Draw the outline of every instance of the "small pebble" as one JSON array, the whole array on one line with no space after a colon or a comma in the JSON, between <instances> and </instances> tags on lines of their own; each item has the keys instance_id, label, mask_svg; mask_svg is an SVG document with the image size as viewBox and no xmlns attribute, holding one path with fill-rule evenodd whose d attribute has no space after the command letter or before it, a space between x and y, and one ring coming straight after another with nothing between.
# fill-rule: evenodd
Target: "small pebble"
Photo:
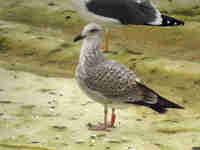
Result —
<instances>
[{"instance_id":1,"label":"small pebble","mask_svg":"<svg viewBox=\"0 0 200 150\"><path fill-rule=\"evenodd\" d=\"M48 5L50 6L54 6L57 5L53 2L49 2Z\"/></svg>"},{"instance_id":2,"label":"small pebble","mask_svg":"<svg viewBox=\"0 0 200 150\"><path fill-rule=\"evenodd\" d=\"M35 144L41 143L38 141L33 141L30 143Z\"/></svg>"},{"instance_id":3,"label":"small pebble","mask_svg":"<svg viewBox=\"0 0 200 150\"><path fill-rule=\"evenodd\" d=\"M54 111L55 110L55 106L53 106L49 107L50 112L51 111Z\"/></svg>"},{"instance_id":4,"label":"small pebble","mask_svg":"<svg viewBox=\"0 0 200 150\"><path fill-rule=\"evenodd\" d=\"M121 143L121 141L116 139L113 139L105 138L104 141L110 143Z\"/></svg>"},{"instance_id":5,"label":"small pebble","mask_svg":"<svg viewBox=\"0 0 200 150\"><path fill-rule=\"evenodd\" d=\"M127 150L137 150L135 148L129 147L128 146Z\"/></svg>"},{"instance_id":6,"label":"small pebble","mask_svg":"<svg viewBox=\"0 0 200 150\"><path fill-rule=\"evenodd\" d=\"M92 139L91 141L90 139L90 144L89 145L90 147L94 146L96 141L94 140L96 139Z\"/></svg>"},{"instance_id":7,"label":"small pebble","mask_svg":"<svg viewBox=\"0 0 200 150\"><path fill-rule=\"evenodd\" d=\"M100 133L95 136L99 137L105 137L107 135L104 133Z\"/></svg>"},{"instance_id":8,"label":"small pebble","mask_svg":"<svg viewBox=\"0 0 200 150\"><path fill-rule=\"evenodd\" d=\"M37 114L36 116L32 116L33 121L34 120L38 120L39 118L39 116Z\"/></svg>"},{"instance_id":9,"label":"small pebble","mask_svg":"<svg viewBox=\"0 0 200 150\"><path fill-rule=\"evenodd\" d=\"M146 118L148 117L144 115L141 117Z\"/></svg>"},{"instance_id":10,"label":"small pebble","mask_svg":"<svg viewBox=\"0 0 200 150\"><path fill-rule=\"evenodd\" d=\"M67 146L70 144L63 142L62 145Z\"/></svg>"},{"instance_id":11,"label":"small pebble","mask_svg":"<svg viewBox=\"0 0 200 150\"><path fill-rule=\"evenodd\" d=\"M46 38L42 36L38 36L37 39L42 40Z\"/></svg>"},{"instance_id":12,"label":"small pebble","mask_svg":"<svg viewBox=\"0 0 200 150\"><path fill-rule=\"evenodd\" d=\"M91 147L93 147L95 145L92 143L88 145Z\"/></svg>"},{"instance_id":13,"label":"small pebble","mask_svg":"<svg viewBox=\"0 0 200 150\"><path fill-rule=\"evenodd\" d=\"M92 122L91 124L90 122L86 124L87 127L92 128L93 127Z\"/></svg>"},{"instance_id":14,"label":"small pebble","mask_svg":"<svg viewBox=\"0 0 200 150\"><path fill-rule=\"evenodd\" d=\"M141 121L143 120L139 118L137 119L135 120L137 121Z\"/></svg>"},{"instance_id":15,"label":"small pebble","mask_svg":"<svg viewBox=\"0 0 200 150\"><path fill-rule=\"evenodd\" d=\"M34 55L35 52L29 51L28 52L24 52L24 56L30 56Z\"/></svg>"},{"instance_id":16,"label":"small pebble","mask_svg":"<svg viewBox=\"0 0 200 150\"><path fill-rule=\"evenodd\" d=\"M17 75L14 75L14 78L17 79L18 78Z\"/></svg>"},{"instance_id":17,"label":"small pebble","mask_svg":"<svg viewBox=\"0 0 200 150\"><path fill-rule=\"evenodd\" d=\"M121 140L121 142L126 143L124 142L129 142L130 140L124 137L122 137Z\"/></svg>"},{"instance_id":18,"label":"small pebble","mask_svg":"<svg viewBox=\"0 0 200 150\"><path fill-rule=\"evenodd\" d=\"M81 144L85 143L85 141L81 139L74 142L77 144Z\"/></svg>"},{"instance_id":19,"label":"small pebble","mask_svg":"<svg viewBox=\"0 0 200 150\"><path fill-rule=\"evenodd\" d=\"M90 138L92 139L96 139L97 135L91 135Z\"/></svg>"},{"instance_id":20,"label":"small pebble","mask_svg":"<svg viewBox=\"0 0 200 150\"><path fill-rule=\"evenodd\" d=\"M71 117L70 120L78 120L78 117Z\"/></svg>"},{"instance_id":21,"label":"small pebble","mask_svg":"<svg viewBox=\"0 0 200 150\"><path fill-rule=\"evenodd\" d=\"M110 149L109 145L108 147L107 145L105 149Z\"/></svg>"},{"instance_id":22,"label":"small pebble","mask_svg":"<svg viewBox=\"0 0 200 150\"><path fill-rule=\"evenodd\" d=\"M91 141L91 143L95 144L93 143L97 142L93 139Z\"/></svg>"},{"instance_id":23,"label":"small pebble","mask_svg":"<svg viewBox=\"0 0 200 150\"><path fill-rule=\"evenodd\" d=\"M52 91L48 93L51 95L56 95L57 93Z\"/></svg>"},{"instance_id":24,"label":"small pebble","mask_svg":"<svg viewBox=\"0 0 200 150\"><path fill-rule=\"evenodd\" d=\"M56 99L53 99L52 102L55 103L57 102Z\"/></svg>"},{"instance_id":25,"label":"small pebble","mask_svg":"<svg viewBox=\"0 0 200 150\"><path fill-rule=\"evenodd\" d=\"M71 18L71 16L66 16L65 19L67 20Z\"/></svg>"},{"instance_id":26,"label":"small pebble","mask_svg":"<svg viewBox=\"0 0 200 150\"><path fill-rule=\"evenodd\" d=\"M55 126L51 126L56 129L63 130L67 128L66 126L62 126L54 125Z\"/></svg>"}]
</instances>

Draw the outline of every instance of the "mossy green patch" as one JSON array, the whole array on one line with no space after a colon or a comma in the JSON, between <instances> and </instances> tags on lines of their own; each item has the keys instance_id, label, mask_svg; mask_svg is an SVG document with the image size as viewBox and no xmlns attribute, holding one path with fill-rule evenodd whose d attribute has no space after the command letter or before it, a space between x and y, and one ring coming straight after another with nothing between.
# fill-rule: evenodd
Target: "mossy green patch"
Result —
<instances>
[{"instance_id":1,"label":"mossy green patch","mask_svg":"<svg viewBox=\"0 0 200 150\"><path fill-rule=\"evenodd\" d=\"M0 53L6 53L9 49L10 42L7 38L3 37L1 37L0 40Z\"/></svg>"},{"instance_id":2,"label":"mossy green patch","mask_svg":"<svg viewBox=\"0 0 200 150\"><path fill-rule=\"evenodd\" d=\"M168 134L176 134L180 133L195 132L200 132L200 129L194 128L184 128L180 129L182 128L179 128L175 129L159 129L156 131L161 133Z\"/></svg>"},{"instance_id":3,"label":"mossy green patch","mask_svg":"<svg viewBox=\"0 0 200 150\"><path fill-rule=\"evenodd\" d=\"M72 25L76 22L81 22L81 20L75 15L73 14L77 14L74 12L69 10L61 11L55 11L53 12L48 10L50 9L46 8L41 8L23 7L13 7L15 8L6 9L2 10L2 13L0 17L1 19L8 20L17 21L33 25L40 26L45 28L45 26L60 27L65 27L66 24ZM69 20L66 20L66 16L70 16ZM10 15L11 14L13 15Z\"/></svg>"}]
</instances>

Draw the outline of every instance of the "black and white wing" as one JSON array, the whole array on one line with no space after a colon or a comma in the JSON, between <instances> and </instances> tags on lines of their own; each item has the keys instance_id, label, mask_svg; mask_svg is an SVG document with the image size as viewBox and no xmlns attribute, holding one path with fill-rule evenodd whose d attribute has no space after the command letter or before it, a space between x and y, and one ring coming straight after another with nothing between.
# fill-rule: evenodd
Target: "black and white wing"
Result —
<instances>
[{"instance_id":1,"label":"black and white wing","mask_svg":"<svg viewBox=\"0 0 200 150\"><path fill-rule=\"evenodd\" d=\"M153 4L153 3L147 0L89 0L85 2L85 4L89 12L90 12L97 15L110 18L115 19L124 24L147 25L171 26L177 25L181 25L185 24L183 22L168 16L162 15L160 13Z\"/></svg>"}]
</instances>

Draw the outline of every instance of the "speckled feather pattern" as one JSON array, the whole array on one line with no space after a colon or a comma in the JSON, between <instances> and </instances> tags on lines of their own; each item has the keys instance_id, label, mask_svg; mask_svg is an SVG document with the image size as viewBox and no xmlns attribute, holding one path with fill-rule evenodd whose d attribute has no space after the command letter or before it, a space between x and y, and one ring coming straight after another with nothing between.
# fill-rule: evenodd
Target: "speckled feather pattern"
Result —
<instances>
[{"instance_id":1,"label":"speckled feather pattern","mask_svg":"<svg viewBox=\"0 0 200 150\"><path fill-rule=\"evenodd\" d=\"M88 96L97 101L101 103L109 103L114 102L121 103L125 103L128 101L136 102L134 101L144 101L148 103L152 103L152 104L157 102L157 96L153 93L138 85L137 80L136 74L125 66L117 62L108 60L99 50L97 46L91 42L86 41L82 48L79 62L78 66L76 70L76 78L80 87Z\"/></svg>"},{"instance_id":2,"label":"speckled feather pattern","mask_svg":"<svg viewBox=\"0 0 200 150\"><path fill-rule=\"evenodd\" d=\"M88 68L86 74L81 71L81 67L79 68L80 70L78 71L82 72L82 75L78 77L83 81L86 87L92 91L95 91L99 93L103 96L110 100L114 101L118 101L126 103L128 101L133 101L131 102L139 101L143 101L151 103L155 103L157 102L156 97L157 99L157 96L151 92L146 90L138 85L136 80L137 78L134 72L133 72L127 68L123 65L113 61L106 61L104 62L99 64L91 68ZM99 99L99 102L101 102L101 99Z\"/></svg>"},{"instance_id":3,"label":"speckled feather pattern","mask_svg":"<svg viewBox=\"0 0 200 150\"><path fill-rule=\"evenodd\" d=\"M87 86L91 89L97 91L101 92L104 96L106 96L110 98L124 97L124 98L131 94L131 92L134 87L135 90L136 84L135 79L136 77L134 73L129 71L129 70L122 65L115 62L110 61L106 61L98 65L92 69L89 70L92 70L88 72L88 76L85 81Z\"/></svg>"}]
</instances>

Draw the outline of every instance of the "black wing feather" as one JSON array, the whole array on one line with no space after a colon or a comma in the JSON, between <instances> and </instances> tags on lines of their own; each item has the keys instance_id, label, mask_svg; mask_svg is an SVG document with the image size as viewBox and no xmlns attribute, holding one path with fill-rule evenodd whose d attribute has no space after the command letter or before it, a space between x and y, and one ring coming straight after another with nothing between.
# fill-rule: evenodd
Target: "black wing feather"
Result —
<instances>
[{"instance_id":1,"label":"black wing feather","mask_svg":"<svg viewBox=\"0 0 200 150\"><path fill-rule=\"evenodd\" d=\"M132 0L92 0L86 3L86 5L87 9L91 12L98 15L115 19L119 20L122 24L129 24L144 25L155 20L156 16L156 12L154 7L149 4L151 3L147 2L138 3Z\"/></svg>"}]
</instances>

